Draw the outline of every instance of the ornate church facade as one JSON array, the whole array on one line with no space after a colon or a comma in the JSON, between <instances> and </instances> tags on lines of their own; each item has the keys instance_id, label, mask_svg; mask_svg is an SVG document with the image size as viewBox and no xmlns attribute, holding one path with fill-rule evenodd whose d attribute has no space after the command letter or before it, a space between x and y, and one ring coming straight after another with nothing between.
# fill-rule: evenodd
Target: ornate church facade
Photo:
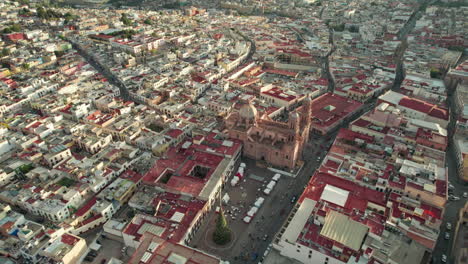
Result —
<instances>
[{"instance_id":1,"label":"ornate church facade","mask_svg":"<svg viewBox=\"0 0 468 264\"><path fill-rule=\"evenodd\" d=\"M303 102L302 106L293 111L288 114L288 120L285 122L275 121L266 114L260 116L252 101L247 102L242 106L238 112L233 112L228 115L225 120L225 125L226 129L224 132L228 137L243 141L243 154L248 157L258 160L262 160L276 167L293 169L298 165L298 161L302 160L302 153L309 139L309 133L311 124L312 106L311 98L306 97Z\"/></svg>"}]
</instances>

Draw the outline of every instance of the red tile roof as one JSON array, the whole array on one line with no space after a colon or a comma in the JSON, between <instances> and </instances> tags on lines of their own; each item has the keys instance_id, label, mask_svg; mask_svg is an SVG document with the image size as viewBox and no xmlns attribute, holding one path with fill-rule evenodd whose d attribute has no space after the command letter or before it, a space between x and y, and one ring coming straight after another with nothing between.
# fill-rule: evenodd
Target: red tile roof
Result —
<instances>
[{"instance_id":1,"label":"red tile roof","mask_svg":"<svg viewBox=\"0 0 468 264\"><path fill-rule=\"evenodd\" d=\"M84 215L96 204L98 198L94 197L83 206L75 212L75 215L78 217L80 217Z\"/></svg>"},{"instance_id":2,"label":"red tile roof","mask_svg":"<svg viewBox=\"0 0 468 264\"><path fill-rule=\"evenodd\" d=\"M312 100L312 126L321 127L328 127L333 125L359 110L363 105L362 103L358 102L342 96L336 94L330 93L326 93Z\"/></svg>"},{"instance_id":3,"label":"red tile roof","mask_svg":"<svg viewBox=\"0 0 468 264\"><path fill-rule=\"evenodd\" d=\"M165 134L174 139L175 139L179 137L183 132L183 130L179 129L172 129L170 130Z\"/></svg>"},{"instance_id":4,"label":"red tile roof","mask_svg":"<svg viewBox=\"0 0 468 264\"><path fill-rule=\"evenodd\" d=\"M65 244L67 244L71 246L74 246L79 240L80 239L76 237L69 234L63 234L61 238L61 242Z\"/></svg>"}]
</instances>

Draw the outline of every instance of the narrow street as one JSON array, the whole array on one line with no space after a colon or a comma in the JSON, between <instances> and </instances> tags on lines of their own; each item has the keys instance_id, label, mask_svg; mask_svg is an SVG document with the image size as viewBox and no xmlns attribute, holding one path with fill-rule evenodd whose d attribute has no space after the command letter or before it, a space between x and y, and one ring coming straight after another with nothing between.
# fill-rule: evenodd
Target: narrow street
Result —
<instances>
[{"instance_id":1,"label":"narrow street","mask_svg":"<svg viewBox=\"0 0 468 264\"><path fill-rule=\"evenodd\" d=\"M436 246L433 253L433 264L443 263L441 260L443 253L447 256L449 260L447 263L452 263L451 253L453 247L454 235L453 229L448 231L446 228L446 224L450 222L453 227L458 219L459 210L464 206L466 199L462 198L458 201L447 201L442 228ZM446 166L448 169L448 180L454 187L454 196L462 197L463 193L468 191L468 184L463 182L458 176L457 167L457 160L452 140L449 141L449 146L446 152ZM448 97L448 104L450 108L451 117L448 127L449 139L453 134L456 123L456 114L454 110L455 104L453 94ZM447 241L444 237L445 232L450 233L450 237Z\"/></svg>"},{"instance_id":2,"label":"narrow street","mask_svg":"<svg viewBox=\"0 0 468 264\"><path fill-rule=\"evenodd\" d=\"M413 30L415 26L417 21L421 18L426 9L431 3L436 0L422 0L422 2L418 9L414 11L410 18L400 30L397 35L398 39L401 40L401 43L395 52L396 73L395 78L393 85L393 89L399 89L400 86L405 77L404 58L404 54L408 46L407 38L409 33Z\"/></svg>"}]
</instances>

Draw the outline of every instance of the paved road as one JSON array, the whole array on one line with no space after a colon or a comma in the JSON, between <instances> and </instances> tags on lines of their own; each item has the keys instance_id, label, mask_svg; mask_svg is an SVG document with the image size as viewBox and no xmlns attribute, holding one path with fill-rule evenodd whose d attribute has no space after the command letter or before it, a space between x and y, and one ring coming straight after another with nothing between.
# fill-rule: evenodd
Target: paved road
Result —
<instances>
[{"instance_id":1,"label":"paved road","mask_svg":"<svg viewBox=\"0 0 468 264\"><path fill-rule=\"evenodd\" d=\"M450 231L446 230L446 223L451 223L453 227L458 219L458 212L463 207L466 200L462 198L463 191L464 192L468 192L468 184L463 182L458 176L457 171L457 161L453 145L451 144L453 140L449 140L450 144L446 156L446 166L448 169L448 178L451 184L455 187L454 191L454 195L461 198L459 201L448 201L446 208L440 235L433 253L433 263L442 263L441 259L442 253L450 257L454 237L453 229ZM455 126L456 116L454 109L455 104L453 101L453 96L449 96L449 105L451 108L451 121L448 127L449 139L453 135L453 131ZM450 240L444 240L444 233L449 231L450 235ZM453 259L449 258L448 263L452 263Z\"/></svg>"}]
</instances>

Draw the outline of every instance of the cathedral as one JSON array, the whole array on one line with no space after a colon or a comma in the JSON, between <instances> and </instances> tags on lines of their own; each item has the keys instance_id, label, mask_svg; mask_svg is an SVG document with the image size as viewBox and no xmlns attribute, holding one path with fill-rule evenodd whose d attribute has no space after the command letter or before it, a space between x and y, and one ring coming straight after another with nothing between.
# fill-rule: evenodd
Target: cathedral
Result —
<instances>
[{"instance_id":1,"label":"cathedral","mask_svg":"<svg viewBox=\"0 0 468 264\"><path fill-rule=\"evenodd\" d=\"M312 100L307 96L303 101L302 106L289 113L287 122L275 121L266 114L260 116L252 101L248 101L242 106L238 112L233 112L228 115L225 120L225 134L231 138L243 141L243 154L248 157L258 160L264 161L278 168L283 168L294 169L302 158L303 149L308 141L311 122Z\"/></svg>"}]
</instances>

